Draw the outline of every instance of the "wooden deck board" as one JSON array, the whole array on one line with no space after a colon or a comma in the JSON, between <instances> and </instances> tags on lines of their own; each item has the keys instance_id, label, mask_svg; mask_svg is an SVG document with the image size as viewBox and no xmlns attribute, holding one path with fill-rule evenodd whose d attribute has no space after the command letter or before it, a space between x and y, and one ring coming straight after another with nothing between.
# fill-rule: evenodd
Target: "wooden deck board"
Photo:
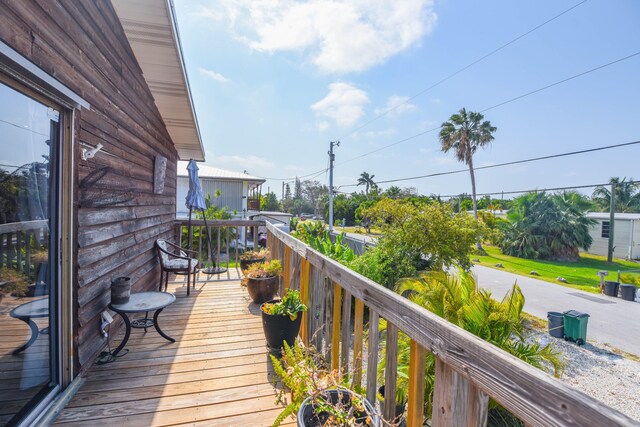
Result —
<instances>
[{"instance_id":1,"label":"wooden deck board","mask_svg":"<svg viewBox=\"0 0 640 427\"><path fill-rule=\"evenodd\" d=\"M258 307L250 302L248 295L237 280L204 283L201 277L195 290L187 297L183 283L170 283L169 291L175 291L178 300L162 312L159 319L163 330L176 339L176 343L170 343L159 336L152 327L146 334L141 330L133 330L127 346L129 353L106 365L94 365L86 375L86 382L60 414L55 425L79 426L84 425L99 426L103 425L152 426L184 425L207 426L232 426L237 425L270 426L282 408L277 406L271 362L268 357ZM115 347L123 337L121 332L111 337L111 348ZM284 426L296 425L294 420L287 420Z\"/></svg>"}]
</instances>

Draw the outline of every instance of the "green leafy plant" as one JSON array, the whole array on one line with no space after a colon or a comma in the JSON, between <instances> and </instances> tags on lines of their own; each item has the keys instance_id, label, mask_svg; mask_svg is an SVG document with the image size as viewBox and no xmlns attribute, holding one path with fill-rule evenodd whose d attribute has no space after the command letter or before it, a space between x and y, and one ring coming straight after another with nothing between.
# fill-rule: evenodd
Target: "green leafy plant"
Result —
<instances>
[{"instance_id":1,"label":"green leafy plant","mask_svg":"<svg viewBox=\"0 0 640 427\"><path fill-rule=\"evenodd\" d=\"M518 197L514 199L508 214L508 222L502 225L504 236L499 246L504 254L521 258L575 261L579 259L579 248L588 249L592 243L592 238L589 232L589 228L596 221L585 216L590 204L585 197L574 192L566 192L550 195L544 192L533 192Z\"/></svg>"},{"instance_id":2,"label":"green leafy plant","mask_svg":"<svg viewBox=\"0 0 640 427\"><path fill-rule=\"evenodd\" d=\"M302 241L307 243L311 241L311 239L320 237L326 230L323 222L319 221L300 221L297 225L296 230L293 234L294 236Z\"/></svg>"},{"instance_id":3,"label":"green leafy plant","mask_svg":"<svg viewBox=\"0 0 640 427\"><path fill-rule=\"evenodd\" d=\"M425 273L419 277L403 280L398 284L397 291L437 315L538 368L552 373L556 376L560 376L565 366L560 354L551 344L543 346L536 342L528 342L524 329L522 311L525 299L516 283L501 301L494 300L488 290L477 289L475 280L470 273L459 270L454 275L439 271L433 271ZM408 390L408 375L410 339L403 334L399 334L398 347L398 389ZM425 415L430 417L435 378L435 358L429 353L426 358L425 375L426 379L425 396ZM379 364L377 373L382 377L385 365ZM385 323L381 322L380 330L385 330ZM490 407L497 407L494 401Z\"/></svg>"},{"instance_id":4,"label":"green leafy plant","mask_svg":"<svg viewBox=\"0 0 640 427\"><path fill-rule=\"evenodd\" d=\"M367 413L361 394L362 390L356 389L349 403L345 404L341 398L335 404L327 397L326 390L341 390L346 393L349 388L349 376L339 371L328 369L323 357L312 348L307 348L300 341L293 347L289 347L285 341L281 359L277 359L274 355L270 355L275 373L286 388L281 390L277 397L277 404L285 404L286 406L273 423L273 427L279 426L287 417L296 415L305 399L311 397L316 414L322 412L328 415L323 427L340 426L370 426L372 413L364 421L360 420L363 413ZM385 426L392 426L397 425L383 421ZM287 399L287 389L290 393L290 399Z\"/></svg>"},{"instance_id":5,"label":"green leafy plant","mask_svg":"<svg viewBox=\"0 0 640 427\"><path fill-rule=\"evenodd\" d=\"M288 316L292 321L296 320L298 313L307 311L307 306L301 302L299 291L289 289L280 302L272 303L266 303L262 305L262 310L266 313L272 315Z\"/></svg>"}]
</instances>

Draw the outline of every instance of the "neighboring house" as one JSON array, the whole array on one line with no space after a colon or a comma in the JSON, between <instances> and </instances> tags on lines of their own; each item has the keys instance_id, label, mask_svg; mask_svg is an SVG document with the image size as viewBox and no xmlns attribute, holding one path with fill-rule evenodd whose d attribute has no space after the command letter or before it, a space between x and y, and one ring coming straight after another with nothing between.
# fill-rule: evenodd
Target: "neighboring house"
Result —
<instances>
[{"instance_id":1,"label":"neighboring house","mask_svg":"<svg viewBox=\"0 0 640 427\"><path fill-rule=\"evenodd\" d=\"M52 407L90 365L108 341L100 332L101 314L110 303L110 279L120 276L131 276L134 291L157 289L160 274L154 248L155 239L174 237L176 186L176 163L179 158L205 160L188 84L171 0L23 1L2 2L0 9L0 166L1 181L0 268L0 360L3 365L0 398L0 425L35 425L42 413ZM2 288L17 276L26 284L37 282L28 296L17 298ZM36 324L42 333L31 335L27 319ZM20 348L31 336L39 337L31 348ZM110 332L113 336L120 322L112 325Z\"/></svg>"},{"instance_id":2,"label":"neighboring house","mask_svg":"<svg viewBox=\"0 0 640 427\"><path fill-rule=\"evenodd\" d=\"M239 218L247 218L247 212L260 210L260 198L261 186L266 180L245 173L235 172L217 168L198 163L198 172L204 196L210 195L212 203L218 207L227 209L228 212ZM177 192L176 215L179 219L188 217L189 211L185 203L186 196L189 188L189 181L186 161L179 161L177 171ZM219 197L215 196L219 191Z\"/></svg>"},{"instance_id":3,"label":"neighboring house","mask_svg":"<svg viewBox=\"0 0 640 427\"><path fill-rule=\"evenodd\" d=\"M614 257L629 259L640 259L640 214L636 213L615 213L614 234ZM593 243L587 252L598 255L608 256L608 247L610 227L610 214L605 212L587 213L587 217L594 219L598 222L591 227L589 232L593 239Z\"/></svg>"}]
</instances>

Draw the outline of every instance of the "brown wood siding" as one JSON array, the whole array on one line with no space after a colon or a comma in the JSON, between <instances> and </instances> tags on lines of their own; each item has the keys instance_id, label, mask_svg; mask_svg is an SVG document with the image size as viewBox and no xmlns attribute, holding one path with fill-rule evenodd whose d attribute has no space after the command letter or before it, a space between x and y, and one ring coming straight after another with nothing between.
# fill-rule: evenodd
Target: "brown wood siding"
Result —
<instances>
[{"instance_id":1,"label":"brown wood siding","mask_svg":"<svg viewBox=\"0 0 640 427\"><path fill-rule=\"evenodd\" d=\"M92 109L77 111L75 117L75 191L77 227L76 240L76 269L74 273L77 363L83 368L92 362L96 354L107 342L99 335L100 314L108 304L111 277L132 276L134 292L157 287L159 273L153 245L156 238L172 238L175 204L177 154L111 3L107 0L84 2L67 0L1 1L0 5L0 38L5 42L88 101ZM159 196L153 193L154 158L157 154L168 158L165 192ZM104 152L87 161L80 159L80 142L94 146L101 142ZM106 172L97 182L91 182L101 168Z\"/></svg>"}]
</instances>

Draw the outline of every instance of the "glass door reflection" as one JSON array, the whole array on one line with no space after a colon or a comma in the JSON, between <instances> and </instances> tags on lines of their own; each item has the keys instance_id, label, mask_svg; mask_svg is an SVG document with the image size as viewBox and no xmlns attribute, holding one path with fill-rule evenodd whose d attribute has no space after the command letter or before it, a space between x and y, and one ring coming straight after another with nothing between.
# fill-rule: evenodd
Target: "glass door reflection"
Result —
<instances>
[{"instance_id":1,"label":"glass door reflection","mask_svg":"<svg viewBox=\"0 0 640 427\"><path fill-rule=\"evenodd\" d=\"M57 307L55 303L56 287L50 266L54 265L51 232L56 229L51 220L55 171L52 165L59 138L59 111L0 83L0 196L0 425L13 424L38 403L57 383L55 316Z\"/></svg>"}]
</instances>

